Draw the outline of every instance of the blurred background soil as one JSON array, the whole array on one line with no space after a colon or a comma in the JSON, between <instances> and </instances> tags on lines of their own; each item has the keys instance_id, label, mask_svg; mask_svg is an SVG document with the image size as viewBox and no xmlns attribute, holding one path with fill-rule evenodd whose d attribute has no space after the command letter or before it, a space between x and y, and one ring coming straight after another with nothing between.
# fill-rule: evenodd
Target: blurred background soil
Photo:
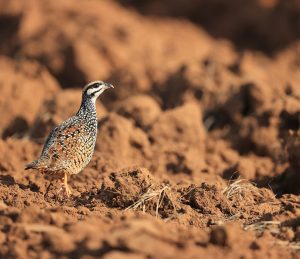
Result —
<instances>
[{"instance_id":1,"label":"blurred background soil","mask_svg":"<svg viewBox=\"0 0 300 259\"><path fill-rule=\"evenodd\" d=\"M258 258L298 258L300 249L300 68L300 1L268 0L163 0L76 1L0 0L0 258L202 258ZM53 127L76 112L80 104L82 86L92 80L102 80L115 84L115 89L104 94L97 103L99 122L98 138L93 160L83 172L71 178L70 184L76 195L69 200L59 201L56 195L57 183L36 172L24 171L24 165L39 155L46 136Z\"/></svg>"}]
</instances>

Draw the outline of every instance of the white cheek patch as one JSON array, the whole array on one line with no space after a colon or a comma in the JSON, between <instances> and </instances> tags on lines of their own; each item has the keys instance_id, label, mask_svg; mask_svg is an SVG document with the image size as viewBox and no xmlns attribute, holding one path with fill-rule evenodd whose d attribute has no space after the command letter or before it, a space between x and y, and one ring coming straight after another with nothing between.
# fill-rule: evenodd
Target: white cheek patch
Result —
<instances>
[{"instance_id":1,"label":"white cheek patch","mask_svg":"<svg viewBox=\"0 0 300 259\"><path fill-rule=\"evenodd\" d=\"M105 89L101 89L101 90L95 93L94 97L96 98L103 93Z\"/></svg>"},{"instance_id":2,"label":"white cheek patch","mask_svg":"<svg viewBox=\"0 0 300 259\"><path fill-rule=\"evenodd\" d=\"M100 95L102 94L105 89L102 89L99 91L100 90L96 91L92 91L95 92L91 99L92 99L93 102L96 102L96 100L99 96Z\"/></svg>"},{"instance_id":3,"label":"white cheek patch","mask_svg":"<svg viewBox=\"0 0 300 259\"><path fill-rule=\"evenodd\" d=\"M92 95L92 93L96 90L94 89L90 88L92 89L88 89L87 92L88 95Z\"/></svg>"}]
</instances>

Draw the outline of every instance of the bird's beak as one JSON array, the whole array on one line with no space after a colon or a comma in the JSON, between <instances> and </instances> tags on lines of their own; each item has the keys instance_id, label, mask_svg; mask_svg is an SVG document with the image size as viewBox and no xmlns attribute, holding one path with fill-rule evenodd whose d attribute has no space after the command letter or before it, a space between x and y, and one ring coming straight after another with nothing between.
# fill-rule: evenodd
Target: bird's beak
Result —
<instances>
[{"instance_id":1,"label":"bird's beak","mask_svg":"<svg viewBox=\"0 0 300 259\"><path fill-rule=\"evenodd\" d=\"M115 87L113 85L109 83L105 83L106 89L113 88Z\"/></svg>"}]
</instances>

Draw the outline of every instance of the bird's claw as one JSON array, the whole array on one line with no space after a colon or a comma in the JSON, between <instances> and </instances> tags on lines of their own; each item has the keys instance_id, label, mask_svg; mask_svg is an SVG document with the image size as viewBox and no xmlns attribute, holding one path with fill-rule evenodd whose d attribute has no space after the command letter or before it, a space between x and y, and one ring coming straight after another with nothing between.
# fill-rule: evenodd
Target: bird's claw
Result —
<instances>
[{"instance_id":1,"label":"bird's claw","mask_svg":"<svg viewBox=\"0 0 300 259\"><path fill-rule=\"evenodd\" d=\"M58 196L61 197L66 198L70 198L70 197L72 193L69 187L63 184L59 190L58 192Z\"/></svg>"}]
</instances>

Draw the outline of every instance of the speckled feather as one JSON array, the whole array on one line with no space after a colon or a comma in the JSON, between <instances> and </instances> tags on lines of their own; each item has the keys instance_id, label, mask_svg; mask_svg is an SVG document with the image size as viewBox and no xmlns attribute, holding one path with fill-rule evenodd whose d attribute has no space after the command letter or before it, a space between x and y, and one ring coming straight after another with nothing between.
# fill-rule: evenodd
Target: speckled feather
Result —
<instances>
[{"instance_id":1,"label":"speckled feather","mask_svg":"<svg viewBox=\"0 0 300 259\"><path fill-rule=\"evenodd\" d=\"M63 170L70 174L77 174L89 163L92 157L94 150L97 132L97 122L96 118L91 121L87 124L84 119L76 115L70 118L53 130L46 141L37 167L41 167L49 171L59 171Z\"/></svg>"}]
</instances>

